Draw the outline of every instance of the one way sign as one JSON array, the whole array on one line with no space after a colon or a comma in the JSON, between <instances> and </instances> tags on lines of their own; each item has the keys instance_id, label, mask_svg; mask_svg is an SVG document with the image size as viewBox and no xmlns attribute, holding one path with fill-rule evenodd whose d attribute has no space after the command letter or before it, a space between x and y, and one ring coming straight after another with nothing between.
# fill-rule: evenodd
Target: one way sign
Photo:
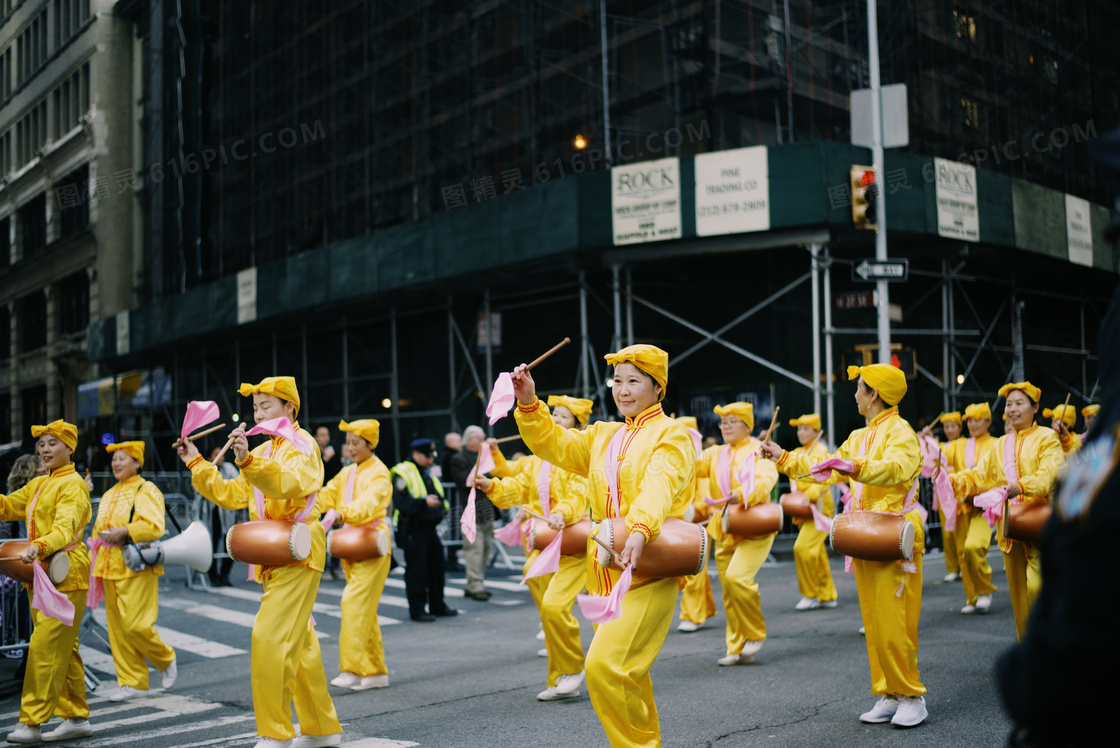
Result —
<instances>
[{"instance_id":1,"label":"one way sign","mask_svg":"<svg viewBox=\"0 0 1120 748\"><path fill-rule=\"evenodd\" d=\"M908 280L908 273L909 261L905 259L877 260L870 259L865 259L852 264L851 277L853 281L863 281L874 282L878 281L903 282Z\"/></svg>"}]
</instances>

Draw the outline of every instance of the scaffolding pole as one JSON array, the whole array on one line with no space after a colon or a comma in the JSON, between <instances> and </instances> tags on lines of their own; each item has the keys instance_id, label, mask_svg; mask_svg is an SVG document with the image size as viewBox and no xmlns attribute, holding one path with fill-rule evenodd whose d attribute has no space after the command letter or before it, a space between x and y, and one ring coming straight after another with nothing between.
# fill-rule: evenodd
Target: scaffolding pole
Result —
<instances>
[{"instance_id":1,"label":"scaffolding pole","mask_svg":"<svg viewBox=\"0 0 1120 748\"><path fill-rule=\"evenodd\" d=\"M835 428L834 408L836 363L833 357L833 340L834 334L832 321L831 262L829 255L829 249L825 245L824 252L823 303L824 319L826 375L825 379L826 385L825 396L827 433L833 445L839 443Z\"/></svg>"},{"instance_id":2,"label":"scaffolding pole","mask_svg":"<svg viewBox=\"0 0 1120 748\"><path fill-rule=\"evenodd\" d=\"M587 302L587 296L585 272L581 270L578 275L578 280L580 287L579 301L580 313L580 338L581 342L580 359L580 376L582 383L581 396L585 399L590 399L590 367Z\"/></svg>"},{"instance_id":3,"label":"scaffolding pole","mask_svg":"<svg viewBox=\"0 0 1120 748\"><path fill-rule=\"evenodd\" d=\"M820 329L820 267L819 256L822 245L815 243L810 245L812 274L811 283L812 325L813 386L813 412L820 414L821 400L821 352Z\"/></svg>"}]
</instances>

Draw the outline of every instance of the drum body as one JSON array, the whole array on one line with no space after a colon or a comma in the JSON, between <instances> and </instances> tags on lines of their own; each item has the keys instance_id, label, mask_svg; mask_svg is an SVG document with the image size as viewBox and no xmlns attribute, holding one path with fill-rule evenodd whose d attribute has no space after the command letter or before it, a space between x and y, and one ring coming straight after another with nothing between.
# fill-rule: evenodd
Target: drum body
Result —
<instances>
[{"instance_id":1,"label":"drum body","mask_svg":"<svg viewBox=\"0 0 1120 748\"><path fill-rule=\"evenodd\" d=\"M755 538L764 537L780 531L784 520L782 505L772 502L768 502L747 508L741 504L725 505L721 520L723 532L746 538Z\"/></svg>"},{"instance_id":2,"label":"drum body","mask_svg":"<svg viewBox=\"0 0 1120 748\"><path fill-rule=\"evenodd\" d=\"M912 556L915 537L914 526L902 516L869 511L856 511L850 513L838 515L833 519L830 532L830 543L834 551L858 559L872 561L892 561L908 559Z\"/></svg>"},{"instance_id":3,"label":"drum body","mask_svg":"<svg viewBox=\"0 0 1120 748\"><path fill-rule=\"evenodd\" d=\"M379 522L376 526L356 527L347 526L329 531L326 537L326 552L333 557L350 561L363 561L382 557L390 553L390 541L388 532Z\"/></svg>"},{"instance_id":4,"label":"drum body","mask_svg":"<svg viewBox=\"0 0 1120 748\"><path fill-rule=\"evenodd\" d=\"M592 526L592 521L585 519L564 528L560 549L562 555L577 555L586 553L588 539ZM538 518L531 518L529 530L529 541L530 547L536 550L544 550L554 539L557 533L544 521Z\"/></svg>"},{"instance_id":5,"label":"drum body","mask_svg":"<svg viewBox=\"0 0 1120 748\"><path fill-rule=\"evenodd\" d=\"M647 577L671 577L690 576L704 571L707 561L709 539L706 529L702 526L674 518L666 518L659 535L644 547L633 573ZM608 518L599 523L599 539L612 547L617 554L623 549L627 536L624 518ZM597 560L601 566L622 570L604 548L598 545Z\"/></svg>"},{"instance_id":6,"label":"drum body","mask_svg":"<svg viewBox=\"0 0 1120 748\"><path fill-rule=\"evenodd\" d=\"M310 529L307 525L289 520L259 520L236 524L227 532L226 545L229 556L239 562L264 566L280 566L301 562L310 555L312 542Z\"/></svg>"},{"instance_id":7,"label":"drum body","mask_svg":"<svg viewBox=\"0 0 1120 748\"><path fill-rule=\"evenodd\" d=\"M1038 542L1043 528L1052 514L1052 506L1047 502L1031 502L1019 503L1012 500L1005 504L1003 514L1000 521L1002 534L1006 538L1022 542L1034 544Z\"/></svg>"},{"instance_id":8,"label":"drum body","mask_svg":"<svg viewBox=\"0 0 1120 748\"><path fill-rule=\"evenodd\" d=\"M45 559L41 559L37 561L47 574L52 583L57 585L63 582L68 575L70 566L69 556L66 552L60 551ZM0 561L0 573L26 584L33 584L33 569L31 564L26 564L17 559L13 561ZM0 547L0 559L22 555L31 544L30 541L22 540L5 541Z\"/></svg>"},{"instance_id":9,"label":"drum body","mask_svg":"<svg viewBox=\"0 0 1120 748\"><path fill-rule=\"evenodd\" d=\"M785 516L801 519L811 519L813 516L810 506L811 502L805 493L797 491L780 495L779 503Z\"/></svg>"}]
</instances>

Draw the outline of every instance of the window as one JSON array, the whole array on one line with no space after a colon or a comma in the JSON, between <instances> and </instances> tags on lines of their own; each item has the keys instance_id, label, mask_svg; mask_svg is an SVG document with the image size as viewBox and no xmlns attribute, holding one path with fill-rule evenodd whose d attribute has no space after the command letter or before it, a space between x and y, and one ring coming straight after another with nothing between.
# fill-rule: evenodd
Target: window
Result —
<instances>
[{"instance_id":1,"label":"window","mask_svg":"<svg viewBox=\"0 0 1120 748\"><path fill-rule=\"evenodd\" d=\"M11 315L7 304L0 305L0 361L6 361L10 359L11 351Z\"/></svg>"},{"instance_id":2,"label":"window","mask_svg":"<svg viewBox=\"0 0 1120 748\"><path fill-rule=\"evenodd\" d=\"M58 86L53 93L53 97L55 112L55 124L53 132L53 137L58 140L80 124L81 118L89 108L89 62Z\"/></svg>"},{"instance_id":3,"label":"window","mask_svg":"<svg viewBox=\"0 0 1120 748\"><path fill-rule=\"evenodd\" d=\"M40 194L18 209L19 240L22 258L26 258L46 247L46 201L45 194Z\"/></svg>"},{"instance_id":4,"label":"window","mask_svg":"<svg viewBox=\"0 0 1120 748\"><path fill-rule=\"evenodd\" d=\"M82 231L89 224L89 173L88 166L83 166L67 175L56 184L53 192L60 215L60 238L66 238Z\"/></svg>"},{"instance_id":5,"label":"window","mask_svg":"<svg viewBox=\"0 0 1120 748\"><path fill-rule=\"evenodd\" d=\"M975 41L977 32L976 20L974 16L968 15L960 11L953 11L953 27L957 38L970 42Z\"/></svg>"},{"instance_id":6,"label":"window","mask_svg":"<svg viewBox=\"0 0 1120 748\"><path fill-rule=\"evenodd\" d=\"M44 424L48 423L46 408L46 385L39 385L21 389L21 394L23 421L29 433L29 425Z\"/></svg>"},{"instance_id":7,"label":"window","mask_svg":"<svg viewBox=\"0 0 1120 748\"><path fill-rule=\"evenodd\" d=\"M970 128L979 128L978 115L978 107L975 101L971 99L962 97L960 101L962 113L962 126Z\"/></svg>"},{"instance_id":8,"label":"window","mask_svg":"<svg viewBox=\"0 0 1120 748\"><path fill-rule=\"evenodd\" d=\"M0 54L0 102L6 101L11 95L12 88L11 83L12 71L11 67L12 63L12 48L10 46Z\"/></svg>"},{"instance_id":9,"label":"window","mask_svg":"<svg viewBox=\"0 0 1120 748\"><path fill-rule=\"evenodd\" d=\"M6 218L0 221L0 267L11 264L10 229L11 222L10 218Z\"/></svg>"},{"instance_id":10,"label":"window","mask_svg":"<svg viewBox=\"0 0 1120 748\"><path fill-rule=\"evenodd\" d=\"M83 333L89 324L89 308L90 304L88 276L84 271L80 271L60 281L58 286L59 296L59 329L62 334Z\"/></svg>"},{"instance_id":11,"label":"window","mask_svg":"<svg viewBox=\"0 0 1120 748\"><path fill-rule=\"evenodd\" d=\"M19 340L19 349L21 353L28 353L45 347L47 338L47 325L46 321L47 313L46 297L42 290L21 298L17 303L17 328Z\"/></svg>"},{"instance_id":12,"label":"window","mask_svg":"<svg viewBox=\"0 0 1120 748\"><path fill-rule=\"evenodd\" d=\"M16 46L17 53L18 83L21 84L33 76L45 62L48 56L47 35L47 17L45 8L24 30L17 39Z\"/></svg>"},{"instance_id":13,"label":"window","mask_svg":"<svg viewBox=\"0 0 1120 748\"><path fill-rule=\"evenodd\" d=\"M58 49L72 37L79 32L90 16L89 0L55 0L55 45Z\"/></svg>"},{"instance_id":14,"label":"window","mask_svg":"<svg viewBox=\"0 0 1120 748\"><path fill-rule=\"evenodd\" d=\"M11 167L17 169L21 168L37 156L47 138L47 126L46 101L42 101L16 123L16 155Z\"/></svg>"}]
</instances>

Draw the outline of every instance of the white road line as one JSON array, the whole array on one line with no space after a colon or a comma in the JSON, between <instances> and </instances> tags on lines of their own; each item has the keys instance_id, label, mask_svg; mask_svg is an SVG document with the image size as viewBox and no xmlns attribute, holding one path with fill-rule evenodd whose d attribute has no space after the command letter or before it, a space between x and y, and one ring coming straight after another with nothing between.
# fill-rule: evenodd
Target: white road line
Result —
<instances>
[{"instance_id":1,"label":"white road line","mask_svg":"<svg viewBox=\"0 0 1120 748\"><path fill-rule=\"evenodd\" d=\"M444 586L444 593L445 597L463 597L463 588L450 587ZM390 578L386 580L386 586L401 589L406 589L406 585L404 581ZM399 598L405 601L405 605L407 606L407 602L406 598Z\"/></svg>"},{"instance_id":2,"label":"white road line","mask_svg":"<svg viewBox=\"0 0 1120 748\"><path fill-rule=\"evenodd\" d=\"M202 748L205 746L217 746L221 744L232 744L238 742L257 738L256 731L232 736L212 739L174 746L170 748Z\"/></svg>"},{"instance_id":3,"label":"white road line","mask_svg":"<svg viewBox=\"0 0 1120 748\"><path fill-rule=\"evenodd\" d=\"M211 589L213 593L236 599L260 603L263 593L245 589L231 587ZM314 603L312 612L341 619L342 615L340 606L323 603ZM384 625L392 625L402 622L398 619L379 616L379 624ZM407 601L402 599L405 607L407 607Z\"/></svg>"},{"instance_id":4,"label":"white road line","mask_svg":"<svg viewBox=\"0 0 1120 748\"><path fill-rule=\"evenodd\" d=\"M79 744L84 748L101 748L105 746L115 746L126 743L146 741L146 745L159 738L194 731L211 729L254 720L254 714L243 714L241 715L231 715L207 721L188 723L141 732L134 732L93 740L84 740ZM95 737L103 726L93 723ZM176 716L169 713L157 713L159 718L165 716ZM255 732L246 734L245 738L251 738L257 736Z\"/></svg>"},{"instance_id":5,"label":"white road line","mask_svg":"<svg viewBox=\"0 0 1120 748\"><path fill-rule=\"evenodd\" d=\"M182 650L210 659L214 659L247 654L246 650L231 647L222 643L206 639L157 625L155 629L163 641L177 650ZM103 608L99 608L93 612L94 619L103 626L107 628L107 616Z\"/></svg>"},{"instance_id":6,"label":"white road line","mask_svg":"<svg viewBox=\"0 0 1120 748\"><path fill-rule=\"evenodd\" d=\"M506 591L521 592L528 593L528 588L517 583L504 582L495 580L486 580L483 585ZM455 578L447 580L452 583L465 585L467 579L463 578Z\"/></svg>"},{"instance_id":7,"label":"white road line","mask_svg":"<svg viewBox=\"0 0 1120 748\"><path fill-rule=\"evenodd\" d=\"M348 748L406 748L421 745L410 741L400 741L377 738L364 738L356 741L342 743Z\"/></svg>"},{"instance_id":8,"label":"white road line","mask_svg":"<svg viewBox=\"0 0 1120 748\"><path fill-rule=\"evenodd\" d=\"M116 674L112 656L85 645L79 645L79 652L84 666L93 668L100 671L111 675L115 678Z\"/></svg>"},{"instance_id":9,"label":"white road line","mask_svg":"<svg viewBox=\"0 0 1120 748\"><path fill-rule=\"evenodd\" d=\"M160 600L160 606L172 608L221 622L252 629L255 621L256 615L212 605L195 603L189 600L173 599ZM317 635L319 639L329 638L329 634L317 630Z\"/></svg>"}]
</instances>

